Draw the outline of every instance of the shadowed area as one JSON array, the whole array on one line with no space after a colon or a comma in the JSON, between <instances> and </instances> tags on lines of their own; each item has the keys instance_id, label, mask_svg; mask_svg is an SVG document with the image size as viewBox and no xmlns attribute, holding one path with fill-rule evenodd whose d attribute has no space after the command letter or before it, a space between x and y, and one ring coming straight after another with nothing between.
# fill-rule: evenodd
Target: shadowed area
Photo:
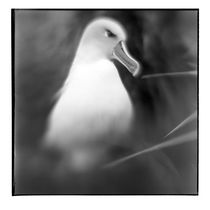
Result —
<instances>
[{"instance_id":1,"label":"shadowed area","mask_svg":"<svg viewBox=\"0 0 210 210\"><path fill-rule=\"evenodd\" d=\"M159 150L136 157L115 167L108 169L101 168L84 173L79 173L75 171L60 171L59 166L61 155L57 150L47 151L42 148L43 136L47 127L47 119L56 101L55 94L62 86L68 74L84 29L91 20L98 17L109 17L121 22L128 34L127 46L131 54L142 66L142 74L135 79L120 62L114 61L122 81L129 94L135 109L135 118L130 133L106 152L110 162L137 152L163 142L165 136L183 121L193 114L197 109L197 76L157 77L142 79L146 75L181 72L186 73L197 71L197 11L125 10L109 10L57 11L15 10L15 67L14 71L15 79L15 102L15 111L14 122L15 126L14 145L14 162L15 194L197 194L197 141L192 141ZM197 119L191 121L170 135L170 138L178 138L191 132L197 132Z\"/></svg>"}]
</instances>

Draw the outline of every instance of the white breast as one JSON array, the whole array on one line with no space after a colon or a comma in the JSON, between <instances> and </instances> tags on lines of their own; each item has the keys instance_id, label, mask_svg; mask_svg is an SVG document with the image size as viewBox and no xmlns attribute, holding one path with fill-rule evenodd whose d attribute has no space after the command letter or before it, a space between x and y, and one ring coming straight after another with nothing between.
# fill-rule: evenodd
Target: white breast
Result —
<instances>
[{"instance_id":1,"label":"white breast","mask_svg":"<svg viewBox=\"0 0 210 210\"><path fill-rule=\"evenodd\" d=\"M126 132L129 127L132 117L133 111L131 102L127 92L121 81L117 70L113 63L107 60L101 60L96 63L88 65L73 66L64 88L63 88L61 96L54 109L51 114L49 122L49 128L47 134L47 140L49 144L54 144L60 147L72 146L80 142L94 141L108 134L113 135L117 135L121 133Z\"/></svg>"}]
</instances>

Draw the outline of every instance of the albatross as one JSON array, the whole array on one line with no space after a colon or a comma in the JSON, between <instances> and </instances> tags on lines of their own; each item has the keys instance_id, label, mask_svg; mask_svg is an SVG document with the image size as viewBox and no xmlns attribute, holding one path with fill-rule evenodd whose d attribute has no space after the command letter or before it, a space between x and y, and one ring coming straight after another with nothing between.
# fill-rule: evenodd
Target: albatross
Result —
<instances>
[{"instance_id":1,"label":"albatross","mask_svg":"<svg viewBox=\"0 0 210 210\"><path fill-rule=\"evenodd\" d=\"M107 147L112 144L116 140L125 135L129 131L134 115L133 105L128 93L121 80L117 69L113 61L116 60L126 67L127 70L135 77L140 74L140 65L130 54L127 49L126 44L127 35L123 26L117 21L110 18L103 17L91 21L84 30L68 75L62 87L57 94L58 98L57 102L51 112L49 117L47 130L45 134L45 145L49 148L55 148L61 152L62 156L63 166L78 171L84 171L92 168L98 164L102 160Z\"/></svg>"}]
</instances>

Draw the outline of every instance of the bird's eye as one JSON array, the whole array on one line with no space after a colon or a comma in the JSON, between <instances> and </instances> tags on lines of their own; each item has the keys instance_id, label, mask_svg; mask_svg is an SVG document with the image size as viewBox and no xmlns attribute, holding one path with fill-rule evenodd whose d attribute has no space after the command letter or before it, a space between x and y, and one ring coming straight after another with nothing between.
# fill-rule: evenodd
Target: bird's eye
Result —
<instances>
[{"instance_id":1,"label":"bird's eye","mask_svg":"<svg viewBox=\"0 0 210 210\"><path fill-rule=\"evenodd\" d=\"M111 30L106 29L105 32L105 36L108 37L115 38L117 36L115 34L110 31Z\"/></svg>"}]
</instances>

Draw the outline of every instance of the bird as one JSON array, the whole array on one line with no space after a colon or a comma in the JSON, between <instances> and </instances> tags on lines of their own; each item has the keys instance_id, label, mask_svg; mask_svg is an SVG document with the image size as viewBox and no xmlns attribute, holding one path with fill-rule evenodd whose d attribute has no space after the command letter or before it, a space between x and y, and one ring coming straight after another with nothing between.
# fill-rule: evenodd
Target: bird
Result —
<instances>
[{"instance_id":1,"label":"bird","mask_svg":"<svg viewBox=\"0 0 210 210\"><path fill-rule=\"evenodd\" d=\"M48 121L47 129L44 136L44 144L46 148L56 148L62 155L62 167L70 170L79 171L87 171L94 168L106 160L106 152L110 146L116 144L116 142L128 133L131 128L134 117L134 111L133 104L128 92L122 82L117 68L114 63L114 60L122 64L134 77L138 77L141 73L141 66L139 62L131 56L126 45L127 35L126 31L122 25L117 21L111 18L105 17L101 17L93 20L87 25L79 42L77 50L68 74L61 88L56 94L57 101L49 116Z\"/></svg>"},{"instance_id":2,"label":"bird","mask_svg":"<svg viewBox=\"0 0 210 210\"><path fill-rule=\"evenodd\" d=\"M18 15L17 20L21 30L18 30L18 43L22 43L18 48L18 57L17 76L16 80L18 97L16 109L17 120L15 142L18 149L15 153L15 193L23 194L158 194L189 193L196 192L196 166L197 156L195 143L160 149L160 145L164 146L170 144L170 138L181 140L176 135L182 132L183 128L173 133L183 120L194 110L193 105L196 101L196 84L191 79L180 76L173 77L169 76L176 71L186 71L185 45L182 41L182 35L189 38L181 28L189 29L192 25L185 21L180 21L180 15L174 13L149 11L116 11L80 11L52 12L39 16L30 13ZM137 64L133 59L127 59L125 43L134 57L138 59L140 66L140 71L135 71ZM108 26L104 27L104 23L97 24L95 18L102 21L101 17L110 17ZM86 33L92 23L99 28L89 32L89 39ZM86 44L81 53L83 39L87 39ZM107 54L99 53L99 49L106 49ZM196 30L188 30L190 35L196 34ZM101 28L101 36L95 32ZM115 32L119 26L122 33ZM124 107L123 111L119 114L120 107ZM34 25L38 30L30 30ZM122 94L116 94L120 88ZM196 39L191 44L196 46ZM120 149L114 145L121 145ZM179 27L180 23L185 27ZM71 66L66 67L71 62Z\"/></svg>"}]
</instances>

